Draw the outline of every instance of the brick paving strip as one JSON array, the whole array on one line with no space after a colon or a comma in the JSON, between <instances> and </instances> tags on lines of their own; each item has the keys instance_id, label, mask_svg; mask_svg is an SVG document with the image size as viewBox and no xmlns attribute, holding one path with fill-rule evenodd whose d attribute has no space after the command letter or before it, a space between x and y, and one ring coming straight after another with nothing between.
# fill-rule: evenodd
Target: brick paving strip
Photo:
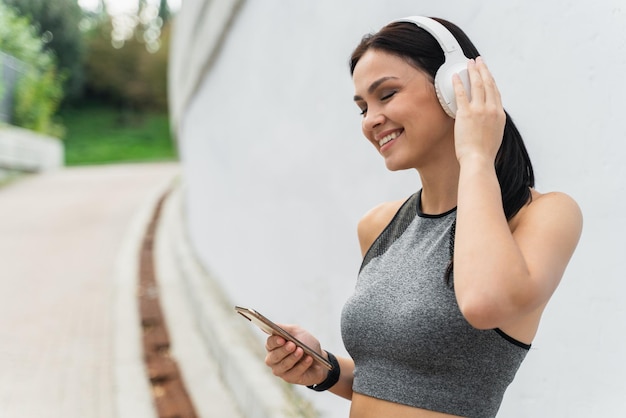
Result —
<instances>
[{"instance_id":1,"label":"brick paving strip","mask_svg":"<svg viewBox=\"0 0 626 418\"><path fill-rule=\"evenodd\" d=\"M163 204L170 192L165 192L158 202L146 231L140 251L138 299L143 338L144 358L148 376L152 389L152 394L159 418L197 418L197 413L186 389L176 361L170 354L170 339L159 299L158 287L155 276L154 249L155 236L159 218Z\"/></svg>"}]
</instances>

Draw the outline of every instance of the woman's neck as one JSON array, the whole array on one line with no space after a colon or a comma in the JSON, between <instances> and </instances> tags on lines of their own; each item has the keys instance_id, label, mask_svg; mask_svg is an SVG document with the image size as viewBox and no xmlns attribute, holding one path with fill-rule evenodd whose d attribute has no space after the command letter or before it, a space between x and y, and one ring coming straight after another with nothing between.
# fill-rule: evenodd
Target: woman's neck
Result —
<instances>
[{"instance_id":1,"label":"woman's neck","mask_svg":"<svg viewBox=\"0 0 626 418\"><path fill-rule=\"evenodd\" d=\"M428 214L438 214L447 212L457 206L457 200L459 173L459 168L458 163L448 166L446 170L439 169L431 173L419 172L422 184L421 205L422 212Z\"/></svg>"}]
</instances>

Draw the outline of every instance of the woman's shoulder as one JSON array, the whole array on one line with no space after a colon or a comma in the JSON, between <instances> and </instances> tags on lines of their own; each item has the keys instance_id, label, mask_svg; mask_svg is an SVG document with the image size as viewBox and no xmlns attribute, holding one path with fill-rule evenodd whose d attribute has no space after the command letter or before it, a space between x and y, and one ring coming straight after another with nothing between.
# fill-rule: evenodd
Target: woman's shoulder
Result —
<instances>
[{"instance_id":1,"label":"woman's shoulder","mask_svg":"<svg viewBox=\"0 0 626 418\"><path fill-rule=\"evenodd\" d=\"M573 235L578 236L582 228L582 213L580 208L576 201L566 193L555 191L543 193L531 188L531 198L528 204L521 209L511 222L511 229L514 230L523 225L534 225L538 227L548 224L564 231L568 230Z\"/></svg>"},{"instance_id":2,"label":"woman's shoulder","mask_svg":"<svg viewBox=\"0 0 626 418\"><path fill-rule=\"evenodd\" d=\"M368 249L391 221L400 208L406 201L406 198L402 200L399 200L384 202L367 211L359 221L357 231L362 254L363 256Z\"/></svg>"},{"instance_id":3,"label":"woman's shoulder","mask_svg":"<svg viewBox=\"0 0 626 418\"><path fill-rule=\"evenodd\" d=\"M565 193L556 191L542 193L534 189L531 189L531 200L528 206L534 211L540 211L553 210L564 211L576 215L582 216L580 208L577 203L572 197Z\"/></svg>"}]
</instances>

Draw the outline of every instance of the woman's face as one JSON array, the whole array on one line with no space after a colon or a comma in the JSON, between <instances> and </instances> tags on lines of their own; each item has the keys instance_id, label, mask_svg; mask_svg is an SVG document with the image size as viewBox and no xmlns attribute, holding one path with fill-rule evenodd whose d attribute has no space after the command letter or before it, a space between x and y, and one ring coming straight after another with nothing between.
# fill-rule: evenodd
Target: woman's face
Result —
<instances>
[{"instance_id":1,"label":"woman's face","mask_svg":"<svg viewBox=\"0 0 626 418\"><path fill-rule=\"evenodd\" d=\"M438 101L430 75L417 69L402 58L376 49L370 49L360 59L354 69L353 78L355 89L355 102L362 112L362 130L365 136L375 147L384 158L387 168L393 171L411 168L419 169L431 164L436 164L442 154L449 151L449 145L453 145L454 120L446 115Z\"/></svg>"}]
</instances>

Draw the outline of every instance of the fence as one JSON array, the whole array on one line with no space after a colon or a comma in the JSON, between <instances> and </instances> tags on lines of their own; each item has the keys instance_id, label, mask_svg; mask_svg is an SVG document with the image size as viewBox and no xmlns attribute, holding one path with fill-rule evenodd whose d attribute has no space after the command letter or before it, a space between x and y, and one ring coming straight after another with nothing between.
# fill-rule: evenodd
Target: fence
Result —
<instances>
[{"instance_id":1,"label":"fence","mask_svg":"<svg viewBox=\"0 0 626 418\"><path fill-rule=\"evenodd\" d=\"M14 172L37 172L51 170L63 166L64 154L63 144L60 140L32 132L28 130L7 125L0 127L0 182ZM0 51L0 123L10 123L13 111L15 91L16 85L21 75L26 73L28 65L12 56Z\"/></svg>"},{"instance_id":2,"label":"fence","mask_svg":"<svg viewBox=\"0 0 626 418\"><path fill-rule=\"evenodd\" d=\"M1 79L0 86L0 122L9 123L11 120L14 98L15 87L20 75L25 73L28 65L12 56L0 51L0 75Z\"/></svg>"}]
</instances>

